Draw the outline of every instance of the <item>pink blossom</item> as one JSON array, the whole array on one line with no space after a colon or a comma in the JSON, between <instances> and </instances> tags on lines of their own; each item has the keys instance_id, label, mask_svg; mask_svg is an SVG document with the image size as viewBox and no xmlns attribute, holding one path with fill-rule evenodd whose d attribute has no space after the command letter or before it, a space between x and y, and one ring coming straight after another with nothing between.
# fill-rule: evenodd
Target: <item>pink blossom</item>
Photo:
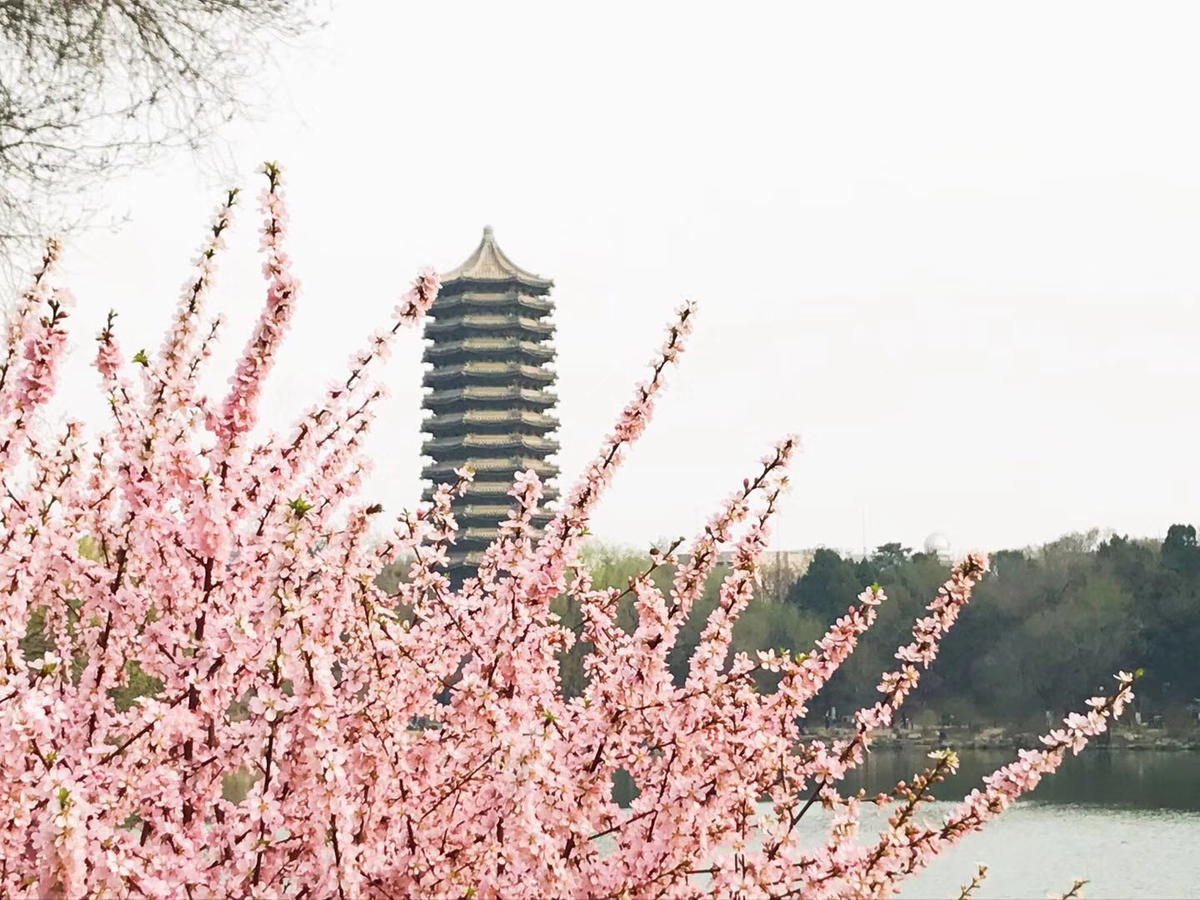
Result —
<instances>
[{"instance_id":1,"label":"pink blossom","mask_svg":"<svg viewBox=\"0 0 1200 900\"><path fill-rule=\"evenodd\" d=\"M419 322L438 294L437 276L419 273L385 329L367 338L344 373L282 435L256 433L263 388L300 297L285 247L288 219L281 172L271 164L262 198L265 306L219 404L203 398L196 381L217 333L203 313L237 194L217 210L158 355L121 356L112 318L101 333L96 361L110 423L97 435L72 422L53 431L33 412L54 398L66 339L66 296L50 284L59 249L51 245L31 287L8 316L0 358L0 517L4 525L0 551L0 757L10 785L0 799L0 896L462 896L884 896L941 850L996 815L1117 716L1131 695L1131 676L991 776L939 825L917 825L916 807L948 757L885 797L902 803L885 835L862 838L857 797L842 797L836 787L918 684L988 563L974 554L954 569L879 682L880 698L857 713L855 737L828 745L800 734L807 708L875 621L884 593L870 587L810 649L733 653L733 631L753 596L798 441L782 439L690 539L657 549L625 589L597 589L579 556L593 513L652 414L691 331L696 308L683 305L603 445L537 540L532 526L545 494L536 472L515 472L508 517L474 577L453 588L442 570L459 532L453 509L474 478L465 466L425 504L389 520L359 492L369 462L362 447L385 392L380 366L403 327ZM680 686L667 663L707 581L725 552L731 562ZM581 697L563 695L558 659L581 640L588 681ZM817 803L833 811L833 825L816 847L803 847L795 825ZM36 611L55 650L27 660L22 639ZM410 560L407 579L389 594L375 582L379 569L401 558ZM627 810L613 802L613 775L629 773L641 792ZM577 635L554 612L564 594L584 624ZM134 677L153 689L131 703L117 702ZM754 678L764 670L779 675L776 691L760 691ZM632 630L617 614L632 605Z\"/></svg>"}]
</instances>

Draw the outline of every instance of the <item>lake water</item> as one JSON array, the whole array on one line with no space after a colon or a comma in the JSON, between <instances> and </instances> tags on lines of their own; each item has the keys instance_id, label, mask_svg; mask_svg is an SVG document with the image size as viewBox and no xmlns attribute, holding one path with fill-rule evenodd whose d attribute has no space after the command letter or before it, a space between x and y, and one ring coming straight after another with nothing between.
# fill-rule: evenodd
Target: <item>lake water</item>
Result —
<instances>
[{"instance_id":1,"label":"lake water","mask_svg":"<svg viewBox=\"0 0 1200 900\"><path fill-rule=\"evenodd\" d=\"M1005 814L937 859L924 873L908 882L901 896L908 898L956 898L981 861L989 866L989 875L976 898L1042 898L1067 891L1075 878L1089 879L1083 895L1088 898L1200 898L1200 752L1096 751L1069 758L1061 771L1043 781L1029 799L1019 801ZM925 807L926 820L943 815L986 774L1012 760L1014 753L1002 751L963 751L961 772L934 792L940 802ZM846 786L878 792L926 767L924 751L904 749L872 752L864 772ZM806 843L818 842L826 818L805 819Z\"/></svg>"}]
</instances>

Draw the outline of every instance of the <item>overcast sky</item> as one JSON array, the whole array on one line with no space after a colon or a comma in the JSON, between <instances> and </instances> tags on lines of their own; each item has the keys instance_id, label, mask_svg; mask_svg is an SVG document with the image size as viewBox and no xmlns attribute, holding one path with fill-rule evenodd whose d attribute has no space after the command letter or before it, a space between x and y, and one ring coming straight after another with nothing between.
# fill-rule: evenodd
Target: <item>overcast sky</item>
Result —
<instances>
[{"instance_id":1,"label":"overcast sky","mask_svg":"<svg viewBox=\"0 0 1200 900\"><path fill-rule=\"evenodd\" d=\"M630 545L694 531L780 435L797 431L805 442L775 546L857 548L944 531L956 549L1022 546L1094 526L1160 536L1171 522L1199 520L1200 472L1196 471L1200 248L1199 6L1188 3L840 3L736 4L394 3L342 0L328 13L328 25L262 75L271 111L229 130L219 156L257 194L256 167L270 157L287 168L302 305L268 394L269 420L278 427L311 401L424 264L445 272L472 252L486 223L516 263L556 281L562 466L569 479L598 446L681 299L700 303L697 333L652 426L607 497L594 529L600 537ZM66 266L80 302L69 400L102 408L86 364L105 309L117 307L125 347L156 347L220 188L211 162L182 157L110 185L108 200L129 222L75 239ZM420 339L410 334L389 365L393 394L373 445L378 468L369 492L395 511L419 495ZM245 206L214 299L231 317L221 367L241 348L264 293L253 254L257 216Z\"/></svg>"}]
</instances>

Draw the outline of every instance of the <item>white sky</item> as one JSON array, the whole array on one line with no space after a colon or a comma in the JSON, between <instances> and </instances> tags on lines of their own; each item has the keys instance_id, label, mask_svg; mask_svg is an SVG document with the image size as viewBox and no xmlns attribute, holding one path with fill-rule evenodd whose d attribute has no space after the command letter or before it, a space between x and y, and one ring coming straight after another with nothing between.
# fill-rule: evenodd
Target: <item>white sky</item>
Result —
<instances>
[{"instance_id":1,"label":"white sky","mask_svg":"<svg viewBox=\"0 0 1200 900\"><path fill-rule=\"evenodd\" d=\"M1197 116L1199 6L1187 3L836 3L749 4L385 3L343 0L328 15L329 24L263 76L273 109L229 131L224 151L243 184L258 191L260 161L278 158L288 169L302 307L268 395L268 416L278 427L311 401L368 331L383 322L418 266L453 267L471 252L485 223L517 264L556 280L562 465L569 478L595 450L682 298L700 302L697 333L654 423L605 502L594 531L629 545L695 531L777 437L796 430L805 442L775 544L781 548L920 542L931 530L945 531L957 549L1024 545L1093 526L1159 536L1171 522L1199 519L1200 475L1194 464L1200 311L1200 120ZM68 257L69 281L80 299L69 402L101 406L85 368L105 309L117 307L124 346L155 348L222 185L190 156L110 185L109 202L128 224L77 238ZM378 468L370 493L395 512L419 494L420 342L414 333L401 342L388 375L394 392L373 444ZM240 350L263 295L253 250L258 216L245 205L215 298L230 315L222 362Z\"/></svg>"}]
</instances>

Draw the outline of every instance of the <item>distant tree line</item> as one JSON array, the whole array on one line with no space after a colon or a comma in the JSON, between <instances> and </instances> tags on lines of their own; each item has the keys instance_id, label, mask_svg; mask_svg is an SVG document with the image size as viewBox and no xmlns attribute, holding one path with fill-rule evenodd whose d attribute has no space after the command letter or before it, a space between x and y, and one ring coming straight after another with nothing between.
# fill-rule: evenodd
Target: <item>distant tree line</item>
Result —
<instances>
[{"instance_id":1,"label":"distant tree line","mask_svg":"<svg viewBox=\"0 0 1200 900\"><path fill-rule=\"evenodd\" d=\"M1148 722L1154 715L1179 726L1195 721L1200 688L1200 547L1194 525L1172 525L1162 542L1114 536L1102 540L1098 532L1068 535L1042 547L993 553L993 572L981 585L907 712L913 720L979 725L996 724L1032 728L1043 723L1046 711L1056 716L1110 685L1112 674L1120 669L1145 668L1136 707ZM915 552L897 543L887 543L859 561L830 549L817 550L806 573L792 584L783 603L753 602L735 629L735 650L771 649L805 650L868 584L879 583L889 595L875 627L812 709L809 721L820 722L828 712L841 717L872 700L878 676L892 665L891 655L947 574L948 566L932 554ZM593 546L586 561L597 584L625 587L628 577L645 566L645 557L611 548ZM708 611L714 607L723 571L717 570L672 656L672 673L681 682ZM587 647L580 645L563 657L563 680L569 692L580 692L586 682L581 663ZM578 629L579 613L564 599L557 609L566 624ZM628 605L620 614L623 625L632 628L635 615Z\"/></svg>"}]
</instances>

